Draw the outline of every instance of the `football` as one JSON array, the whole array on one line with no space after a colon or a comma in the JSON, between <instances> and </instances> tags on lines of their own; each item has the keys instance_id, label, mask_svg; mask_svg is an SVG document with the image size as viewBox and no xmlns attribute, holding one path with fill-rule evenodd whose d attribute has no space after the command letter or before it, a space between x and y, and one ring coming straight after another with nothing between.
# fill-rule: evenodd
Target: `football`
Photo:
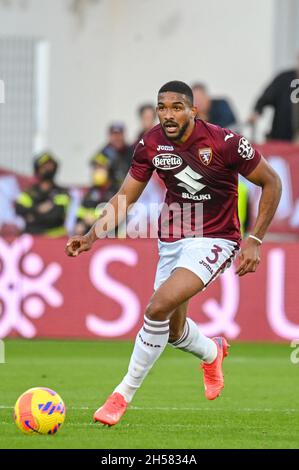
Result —
<instances>
[{"instance_id":1,"label":"football","mask_svg":"<svg viewBox=\"0 0 299 470\"><path fill-rule=\"evenodd\" d=\"M66 412L64 403L59 395L54 391L48 388L40 387L32 388L23 393L18 399L14 408L14 420L18 428L25 434L33 434L35 433L52 435L56 433L64 423Z\"/></svg>"}]
</instances>

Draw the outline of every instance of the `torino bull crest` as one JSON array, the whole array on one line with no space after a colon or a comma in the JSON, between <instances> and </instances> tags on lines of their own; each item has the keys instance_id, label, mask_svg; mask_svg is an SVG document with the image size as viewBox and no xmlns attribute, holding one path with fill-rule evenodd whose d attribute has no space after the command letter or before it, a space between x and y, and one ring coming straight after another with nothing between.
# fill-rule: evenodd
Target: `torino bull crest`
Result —
<instances>
[{"instance_id":1,"label":"torino bull crest","mask_svg":"<svg viewBox=\"0 0 299 470\"><path fill-rule=\"evenodd\" d=\"M208 165L209 165L212 159L213 151L212 153L212 148L202 148L204 149L199 149L198 152L199 157L202 163L207 166Z\"/></svg>"}]
</instances>

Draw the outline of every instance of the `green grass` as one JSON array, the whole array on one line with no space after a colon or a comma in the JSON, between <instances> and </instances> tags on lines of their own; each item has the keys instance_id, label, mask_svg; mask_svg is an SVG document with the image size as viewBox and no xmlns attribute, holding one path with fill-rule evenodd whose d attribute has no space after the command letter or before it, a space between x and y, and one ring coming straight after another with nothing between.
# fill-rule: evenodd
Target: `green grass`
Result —
<instances>
[{"instance_id":1,"label":"green grass","mask_svg":"<svg viewBox=\"0 0 299 470\"><path fill-rule=\"evenodd\" d=\"M130 342L87 342L6 340L6 364L0 364L0 448L92 448L101 449L126 448L195 449L212 448L299 448L299 364L295 365L290 362L291 349L288 344L233 344L230 354L224 365L226 385L221 397L211 403L204 398L201 371L198 373L198 361L192 356L168 347L151 372L119 425L109 428L91 423L93 412L106 398L125 373L132 346ZM23 435L16 427L12 419L12 408L19 395L32 386L47 386L57 391L63 398L67 407L67 417L64 426L56 436Z\"/></svg>"}]
</instances>

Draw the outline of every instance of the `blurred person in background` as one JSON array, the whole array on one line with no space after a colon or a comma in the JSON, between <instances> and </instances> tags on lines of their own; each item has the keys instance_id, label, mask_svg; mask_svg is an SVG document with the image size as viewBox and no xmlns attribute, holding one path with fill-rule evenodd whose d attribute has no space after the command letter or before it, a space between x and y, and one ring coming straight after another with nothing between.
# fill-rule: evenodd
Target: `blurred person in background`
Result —
<instances>
[{"instance_id":1,"label":"blurred person in background","mask_svg":"<svg viewBox=\"0 0 299 470\"><path fill-rule=\"evenodd\" d=\"M92 185L83 198L77 212L77 217L75 229L75 234L81 235L85 233L89 230L101 213L99 208L96 207L101 203L106 202L114 195L117 190L117 188L113 185L110 177L109 162L108 158L104 154L98 153L90 160L91 170L91 175Z\"/></svg>"},{"instance_id":2,"label":"blurred person in background","mask_svg":"<svg viewBox=\"0 0 299 470\"><path fill-rule=\"evenodd\" d=\"M46 152L41 154L34 159L34 172L37 182L25 191L20 193L16 201L16 213L24 219L25 225L24 232L32 234L44 234L55 237L64 235L66 232L64 225L70 198L67 190L59 186L55 183L55 177L58 167L58 162L50 153Z\"/></svg>"},{"instance_id":3,"label":"blurred person in background","mask_svg":"<svg viewBox=\"0 0 299 470\"><path fill-rule=\"evenodd\" d=\"M154 105L150 104L142 104L138 109L138 114L140 122L140 130L137 137L136 144L138 143L144 134L153 128L156 124L156 110Z\"/></svg>"},{"instance_id":4,"label":"blurred person in background","mask_svg":"<svg viewBox=\"0 0 299 470\"><path fill-rule=\"evenodd\" d=\"M207 122L223 127L227 127L236 129L237 121L236 117L229 103L226 99L221 98L217 99L212 99L205 85L201 83L195 83L192 87L193 94L194 98L194 103L198 110L197 117Z\"/></svg>"},{"instance_id":5,"label":"blurred person in background","mask_svg":"<svg viewBox=\"0 0 299 470\"><path fill-rule=\"evenodd\" d=\"M108 131L108 141L106 145L97 152L97 154L103 154L107 158L109 162L110 172L111 181L113 186L119 188L121 185L123 180L126 175L131 163L132 157L132 147L126 142L125 135L125 128L124 124L120 123L114 123L109 126Z\"/></svg>"},{"instance_id":6,"label":"blurred person in background","mask_svg":"<svg viewBox=\"0 0 299 470\"><path fill-rule=\"evenodd\" d=\"M285 71L277 75L269 84L255 103L254 110L248 120L249 123L253 125L256 124L265 107L270 106L274 111L271 129L266 137L271 140L299 141L299 103L292 102L291 95L294 89L291 84L294 79L299 79L299 52L297 55L297 64L293 69Z\"/></svg>"}]
</instances>

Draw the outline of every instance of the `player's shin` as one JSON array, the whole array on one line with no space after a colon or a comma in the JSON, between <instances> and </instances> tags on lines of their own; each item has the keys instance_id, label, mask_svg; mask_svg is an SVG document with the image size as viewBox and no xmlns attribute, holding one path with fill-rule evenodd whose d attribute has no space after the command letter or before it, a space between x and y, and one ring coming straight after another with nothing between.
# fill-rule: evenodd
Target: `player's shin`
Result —
<instances>
[{"instance_id":1,"label":"player's shin","mask_svg":"<svg viewBox=\"0 0 299 470\"><path fill-rule=\"evenodd\" d=\"M143 326L137 335L127 374L124 378L122 382L118 385L114 391L123 395L127 402L130 402L137 390L141 385L148 372L156 361L160 356L168 343L169 335L169 320L163 321L154 321L150 320L145 316Z\"/></svg>"},{"instance_id":2,"label":"player's shin","mask_svg":"<svg viewBox=\"0 0 299 470\"><path fill-rule=\"evenodd\" d=\"M214 341L207 337L202 334L199 329L195 322L189 318L187 318L185 324L184 331L181 337L175 342L171 343L173 347L174 347L193 354L202 360L207 363L212 363L215 359L217 355L217 347Z\"/></svg>"}]
</instances>

